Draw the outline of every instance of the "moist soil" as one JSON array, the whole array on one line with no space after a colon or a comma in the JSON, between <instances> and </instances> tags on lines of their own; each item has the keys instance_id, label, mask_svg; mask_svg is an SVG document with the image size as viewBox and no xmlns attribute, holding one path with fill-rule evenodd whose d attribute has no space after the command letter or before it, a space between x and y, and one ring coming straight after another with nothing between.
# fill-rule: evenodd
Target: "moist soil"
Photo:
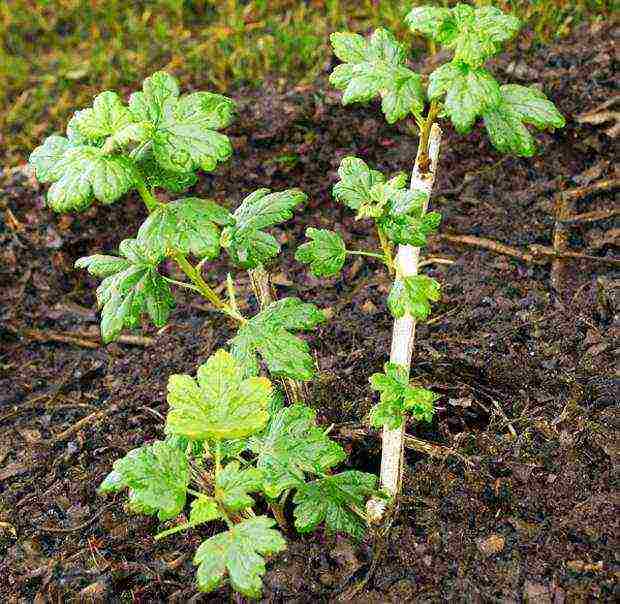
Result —
<instances>
[{"instance_id":1,"label":"moist soil","mask_svg":"<svg viewBox=\"0 0 620 604\"><path fill-rule=\"evenodd\" d=\"M376 573L359 589L373 559L372 537L357 545L339 534L290 535L288 551L269 561L264 590L265 602L326 602L478 601L579 602L618 599L617 537L618 382L613 359L618 347L617 300L618 273L601 261L569 261L562 281L552 284L549 266L435 238L425 254L453 260L453 264L428 264L423 271L441 282L444 292L429 322L418 327L412 375L441 395L433 424L408 424L408 434L436 445L431 456L408 447L401 505ZM95 280L71 267L78 256L115 249L121 239L134 235L146 212L137 198L77 215L54 215L43 207L44 191L25 170L6 171L2 182L0 380L0 600L7 602L123 601L144 602L231 601L228 586L208 596L196 594L191 554L213 529L203 528L156 542L157 520L125 513L123 496L100 498L95 489L119 456L162 435L166 381L171 373L190 373L232 335L233 327L193 296L181 294L169 326L159 332L146 325L137 343L96 344ZM348 467L378 472L381 436L364 423L373 400L367 376L381 369L389 352L391 321L384 304L391 280L372 259L349 263L340 278L315 280L292 256L307 226L339 230L352 248L377 246L368 222L355 222L351 212L333 203L330 192L342 156L358 155L387 173L411 169L417 143L407 124L388 127L375 106L343 108L324 80L283 94L271 88L238 91L239 118L230 131L236 152L231 162L201 179L194 192L235 207L250 190L299 186L310 195L306 208L276 232L284 251L272 270L278 297L294 295L328 309L332 319L308 336L319 372L309 387L309 404L349 454ZM551 246L556 194L616 176L611 125L580 124L575 116L595 109L614 96L615 31L599 26L582 29L553 47L534 48L526 41L492 65L500 79L539 85L568 117L566 129L539 137L544 153L533 159L501 158L478 131L463 139L446 126L439 174L431 206L443 213L442 234L472 234L526 250L530 244ZM601 258L617 253L617 226L611 219L572 226L568 243L573 251ZM612 209L613 197L610 191L584 197L576 203L575 212ZM256 308L245 273L235 272L245 312ZM207 279L220 283L230 268L225 259L206 268ZM80 343L40 341L52 333L72 334Z\"/></svg>"}]
</instances>

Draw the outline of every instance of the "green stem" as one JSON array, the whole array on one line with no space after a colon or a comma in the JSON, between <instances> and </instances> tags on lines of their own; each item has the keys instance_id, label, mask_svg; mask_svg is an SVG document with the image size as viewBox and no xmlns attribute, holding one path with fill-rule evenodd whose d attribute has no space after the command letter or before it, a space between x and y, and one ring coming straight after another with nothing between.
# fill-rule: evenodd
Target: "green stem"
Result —
<instances>
[{"instance_id":1,"label":"green stem","mask_svg":"<svg viewBox=\"0 0 620 604\"><path fill-rule=\"evenodd\" d=\"M175 280L164 276L164 280L165 280L170 283L196 292L201 293L198 287L192 284Z\"/></svg>"},{"instance_id":2,"label":"green stem","mask_svg":"<svg viewBox=\"0 0 620 604\"><path fill-rule=\"evenodd\" d=\"M217 479L217 477L221 471L221 449L220 440L216 441L215 454L215 475Z\"/></svg>"},{"instance_id":3,"label":"green stem","mask_svg":"<svg viewBox=\"0 0 620 604\"><path fill-rule=\"evenodd\" d=\"M369 252L354 250L346 250L346 254L355 255L366 256L371 257L378 258L385 262L387 260L385 255L383 254Z\"/></svg>"},{"instance_id":4,"label":"green stem","mask_svg":"<svg viewBox=\"0 0 620 604\"><path fill-rule=\"evenodd\" d=\"M146 206L149 213L153 212L156 209L162 204L153 194L147 187L144 181L140 181L137 185L137 190Z\"/></svg>"},{"instance_id":5,"label":"green stem","mask_svg":"<svg viewBox=\"0 0 620 604\"><path fill-rule=\"evenodd\" d=\"M155 535L154 539L159 540L172 534L191 528L191 523L185 523L163 531Z\"/></svg>"},{"instance_id":6,"label":"green stem","mask_svg":"<svg viewBox=\"0 0 620 604\"><path fill-rule=\"evenodd\" d=\"M377 231L380 244L382 249L384 253L384 261L388 268L390 274L393 274L395 269L394 268L393 245L385 234L382 228L377 226Z\"/></svg>"},{"instance_id":7,"label":"green stem","mask_svg":"<svg viewBox=\"0 0 620 604\"><path fill-rule=\"evenodd\" d=\"M172 256L182 270L189 278L195 286L198 291L219 311L242 323L246 322L246 319L237 311L221 299L218 295L205 281L197 268L192 265L183 254L175 251Z\"/></svg>"}]
</instances>

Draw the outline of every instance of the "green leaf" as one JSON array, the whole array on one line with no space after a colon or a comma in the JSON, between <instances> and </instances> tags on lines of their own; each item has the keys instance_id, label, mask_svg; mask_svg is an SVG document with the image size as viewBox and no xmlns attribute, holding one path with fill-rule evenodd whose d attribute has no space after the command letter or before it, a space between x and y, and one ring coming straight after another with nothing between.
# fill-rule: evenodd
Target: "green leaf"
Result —
<instances>
[{"instance_id":1,"label":"green leaf","mask_svg":"<svg viewBox=\"0 0 620 604\"><path fill-rule=\"evenodd\" d=\"M370 169L364 161L355 157L345 157L341 162L338 172L340 181L333 186L333 195L335 199L353 210L358 210L364 204L372 201L371 196L371 190L374 185L385 182L385 177L381 172Z\"/></svg>"},{"instance_id":2,"label":"green leaf","mask_svg":"<svg viewBox=\"0 0 620 604\"><path fill-rule=\"evenodd\" d=\"M131 263L126 259L113 256L96 254L91 256L81 258L76 261L75 268L86 268L91 275L99 277L107 277L113 275L130 267Z\"/></svg>"},{"instance_id":3,"label":"green leaf","mask_svg":"<svg viewBox=\"0 0 620 604\"><path fill-rule=\"evenodd\" d=\"M164 326L175 303L168 284L157 271L157 266L163 257L152 253L134 239L128 239L120 243L119 252L126 259L100 255L95 255L78 259L74 265L78 268L86 268L91 274L105 277L96 291L98 303L102 310L101 321L102 340L106 343L116 340L124 327L134 328L139 325L142 314L147 313L157 328Z\"/></svg>"},{"instance_id":4,"label":"green leaf","mask_svg":"<svg viewBox=\"0 0 620 604\"><path fill-rule=\"evenodd\" d=\"M366 500L373 494L376 488L377 479L374 475L356 471L347 471L336 475L328 476L309 483L305 483L299 487L293 501L296 506L294 510L295 524L296 529L301 533L313 531L321 522L325 522L327 529L332 532L344 532L359 540L363 538L366 527L366 523L361 516L364 512Z\"/></svg>"},{"instance_id":5,"label":"green leaf","mask_svg":"<svg viewBox=\"0 0 620 604\"><path fill-rule=\"evenodd\" d=\"M129 503L132 510L151 515L156 513L162 522L178 515L185 505L186 491L190 478L189 466L184 453L177 448L161 441L157 441L151 444L132 450L124 457L114 463L113 470L98 488L100 493L116 492L129 487Z\"/></svg>"},{"instance_id":6,"label":"green leaf","mask_svg":"<svg viewBox=\"0 0 620 604\"><path fill-rule=\"evenodd\" d=\"M262 472L256 468L249 467L242 470L238 461L232 461L221 470L216 479L215 490L215 496L229 511L234 512L249 508L254 505L254 500L247 494L250 493L260 491L262 487Z\"/></svg>"},{"instance_id":7,"label":"green leaf","mask_svg":"<svg viewBox=\"0 0 620 604\"><path fill-rule=\"evenodd\" d=\"M162 188L172 193L179 194L184 192L196 183L198 179L195 172L181 172L166 170L159 165L155 159L151 147L141 147L131 154L144 178L146 184L150 189Z\"/></svg>"},{"instance_id":8,"label":"green leaf","mask_svg":"<svg viewBox=\"0 0 620 604\"><path fill-rule=\"evenodd\" d=\"M284 298L271 304L240 327L238 333L231 341L231 352L245 368L247 373L255 374L258 368L257 353L263 358L272 376L277 377L287 377L300 380L310 380L314 374L314 362L306 342L289 332L310 330L325 320L324 314L312 304L304 303L297 298Z\"/></svg>"},{"instance_id":9,"label":"green leaf","mask_svg":"<svg viewBox=\"0 0 620 604\"><path fill-rule=\"evenodd\" d=\"M330 37L335 54L345 63L336 67L330 77L330 81L333 86L344 91L342 101L344 105L356 102L370 101L378 95L382 97L382 109L388 123L394 123L412 113L417 114L422 112L424 105L424 95L420 76L406 67L406 51L389 31L380 28L376 30L368 41L359 35L343 32L334 33Z\"/></svg>"},{"instance_id":10,"label":"green leaf","mask_svg":"<svg viewBox=\"0 0 620 604\"><path fill-rule=\"evenodd\" d=\"M475 8L465 4L457 4L452 10L429 7L414 8L405 19L412 31L421 33L449 48L454 49L454 59L475 68L479 67L488 59L496 54L502 49L502 45L516 34L521 26L519 19L494 7L487 6Z\"/></svg>"},{"instance_id":11,"label":"green leaf","mask_svg":"<svg viewBox=\"0 0 620 604\"><path fill-rule=\"evenodd\" d=\"M358 63L364 61L366 57L367 47L367 41L362 35L346 32L336 32L331 35L330 39L333 47L334 53L340 60L346 63Z\"/></svg>"},{"instance_id":12,"label":"green leaf","mask_svg":"<svg viewBox=\"0 0 620 604\"><path fill-rule=\"evenodd\" d=\"M196 380L188 375L173 375L169 378L167 400L171 409L168 413L166 423L166 433L185 436L193 440L228 440L246 437L259 431L266 425L268 418L268 407L272 394L271 384L267 378L259 377L243 378L243 370L239 363L227 352L220 349L198 368Z\"/></svg>"},{"instance_id":13,"label":"green leaf","mask_svg":"<svg viewBox=\"0 0 620 604\"><path fill-rule=\"evenodd\" d=\"M500 152L529 157L536 153L536 143L524 124L530 124L539 129L564 127L565 123L564 119L552 102L548 100L543 93L534 88L515 85L506 85L501 87L501 102L498 107L488 110L484 115L485 126L492 143Z\"/></svg>"},{"instance_id":14,"label":"green leaf","mask_svg":"<svg viewBox=\"0 0 620 604\"><path fill-rule=\"evenodd\" d=\"M87 142L93 145L100 145L105 138L116 134L134 122L134 117L115 92L107 91L96 96L93 103L93 107L76 112L69 122L67 128L71 138L80 142Z\"/></svg>"},{"instance_id":15,"label":"green leaf","mask_svg":"<svg viewBox=\"0 0 620 604\"><path fill-rule=\"evenodd\" d=\"M247 196L233 215L235 225L225 228L222 234L222 245L227 248L234 262L244 269L254 268L280 253L280 246L276 239L271 235L261 230L267 227L288 220L293 216L293 209L306 201L307 195L298 189L291 189L279 192L270 193L269 189L260 189Z\"/></svg>"},{"instance_id":16,"label":"green leaf","mask_svg":"<svg viewBox=\"0 0 620 604\"><path fill-rule=\"evenodd\" d=\"M385 216L400 215L408 213L413 213L421 216L424 205L428 200L428 195L422 191L406 189L408 179L406 175L400 174L386 182L374 184L370 191L370 200L361 204L356 217L359 219L368 218L379 220Z\"/></svg>"},{"instance_id":17,"label":"green leaf","mask_svg":"<svg viewBox=\"0 0 620 604\"><path fill-rule=\"evenodd\" d=\"M200 168L205 171L213 171L219 163L227 160L232 155L232 147L228 137L215 131L229 126L233 118L234 104L232 100L224 96L206 92L200 92L179 96L179 88L176 79L163 72L157 72L143 82L143 91L132 94L129 101L130 110L137 121L151 123L152 129L148 144L156 161L163 169L171 172L188 173Z\"/></svg>"},{"instance_id":18,"label":"green leaf","mask_svg":"<svg viewBox=\"0 0 620 604\"><path fill-rule=\"evenodd\" d=\"M454 33L454 22L452 18L450 9L441 7L429 6L421 6L412 9L405 18L405 22L413 32L417 32L434 40L441 43L446 43L453 39Z\"/></svg>"},{"instance_id":19,"label":"green leaf","mask_svg":"<svg viewBox=\"0 0 620 604\"><path fill-rule=\"evenodd\" d=\"M408 70L402 69L395 72L394 81L388 90L383 96L381 106L387 122L392 124L406 117L411 113L420 113L423 109L425 96L420 77L415 74L412 76Z\"/></svg>"},{"instance_id":20,"label":"green leaf","mask_svg":"<svg viewBox=\"0 0 620 604\"><path fill-rule=\"evenodd\" d=\"M427 245L427 235L433 232L435 232L442 216L436 212L430 212L425 214L422 218L406 215L388 215L377 222L388 238L395 244L411 245L417 247L421 247Z\"/></svg>"},{"instance_id":21,"label":"green leaf","mask_svg":"<svg viewBox=\"0 0 620 604\"><path fill-rule=\"evenodd\" d=\"M213 497L202 496L192 500L189 521L190 526L197 526L220 518L221 516L217 502Z\"/></svg>"},{"instance_id":22,"label":"green leaf","mask_svg":"<svg viewBox=\"0 0 620 604\"><path fill-rule=\"evenodd\" d=\"M273 528L275 521L265 516L258 516L240 522L225 532L212 537L200 545L194 557L194 564L199 565L197 573L199 591L210 592L222 585L227 573L233 589L248 598L260 598L262 591L262 576L266 573L264 555L279 553L286 548L286 542L279 532Z\"/></svg>"},{"instance_id":23,"label":"green leaf","mask_svg":"<svg viewBox=\"0 0 620 604\"><path fill-rule=\"evenodd\" d=\"M35 173L40 182L53 182L47 194L48 205L57 212L82 211L90 207L95 199L105 204L113 203L135 186L139 178L136 168L131 159L118 155L106 155L102 149L93 146L75 145L63 137L51 136L32 152L29 161L35 169Z\"/></svg>"},{"instance_id":24,"label":"green leaf","mask_svg":"<svg viewBox=\"0 0 620 604\"><path fill-rule=\"evenodd\" d=\"M404 366L389 362L384 365L384 373L377 373L372 375L369 380L373 390L380 392L380 402L371 409L370 418L371 425L378 427L386 426L391 429L400 427L407 412L418 420L432 421L434 410L434 401L439 397L430 390L409 385L408 371Z\"/></svg>"},{"instance_id":25,"label":"green leaf","mask_svg":"<svg viewBox=\"0 0 620 604\"><path fill-rule=\"evenodd\" d=\"M409 314L419 320L425 320L431 312L431 301L437 301L440 297L440 286L438 282L424 275L414 275L397 279L394 283L389 294L387 303L391 313L396 318L400 318L406 314Z\"/></svg>"},{"instance_id":26,"label":"green leaf","mask_svg":"<svg viewBox=\"0 0 620 604\"><path fill-rule=\"evenodd\" d=\"M302 405L293 405L278 412L265 435L250 440L250 449L258 455L257 466L263 473L263 489L269 498L276 498L286 489L299 486L304 480L305 474L322 474L345 459L346 455L343 449L316 426L314 410Z\"/></svg>"},{"instance_id":27,"label":"green leaf","mask_svg":"<svg viewBox=\"0 0 620 604\"><path fill-rule=\"evenodd\" d=\"M345 261L346 255L346 247L340 235L332 231L309 227L305 233L311 241L300 246L297 250L295 255L295 259L302 263L309 264L312 274L317 277L330 276L336 275L341 271Z\"/></svg>"},{"instance_id":28,"label":"green leaf","mask_svg":"<svg viewBox=\"0 0 620 604\"><path fill-rule=\"evenodd\" d=\"M464 65L449 63L442 66L430 75L428 94L430 99L435 100L446 92L445 111L450 118L456 130L461 134L469 133L477 117L481 115L488 109L497 106L501 101L499 84L485 68L472 69Z\"/></svg>"},{"instance_id":29,"label":"green leaf","mask_svg":"<svg viewBox=\"0 0 620 604\"><path fill-rule=\"evenodd\" d=\"M501 86L501 93L503 104L510 106L512 112L518 116L524 123L533 125L540 130L551 128L561 128L565 126L565 119L552 102L540 91L534 87L526 87L518 85L510 84Z\"/></svg>"},{"instance_id":30,"label":"green leaf","mask_svg":"<svg viewBox=\"0 0 620 604\"><path fill-rule=\"evenodd\" d=\"M219 254L220 248L220 233L217 225L224 225L231 224L233 220L229 212L211 200L195 198L185 198L159 206L155 211L151 213L139 229L138 240L155 253L165 256L171 252L180 252L185 255L190 253L199 258L215 259Z\"/></svg>"}]
</instances>

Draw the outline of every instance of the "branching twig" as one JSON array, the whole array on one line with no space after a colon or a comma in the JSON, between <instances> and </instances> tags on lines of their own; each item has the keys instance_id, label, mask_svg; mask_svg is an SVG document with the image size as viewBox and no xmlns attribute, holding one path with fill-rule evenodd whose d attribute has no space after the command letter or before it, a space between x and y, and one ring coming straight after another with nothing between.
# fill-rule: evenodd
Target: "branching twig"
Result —
<instances>
[{"instance_id":1,"label":"branching twig","mask_svg":"<svg viewBox=\"0 0 620 604\"><path fill-rule=\"evenodd\" d=\"M574 259L613 265L614 266L620 266L620 260L613 258L595 256L587 255L576 252L565 251L561 253L556 252L553 248L540 245L530 245L527 252L522 251L517 248L488 239L467 235L453 235L439 234L434 236L435 239L477 247L495 252L499 254L511 256L528 263L540 264L544 264L558 258L567 259Z\"/></svg>"}]
</instances>

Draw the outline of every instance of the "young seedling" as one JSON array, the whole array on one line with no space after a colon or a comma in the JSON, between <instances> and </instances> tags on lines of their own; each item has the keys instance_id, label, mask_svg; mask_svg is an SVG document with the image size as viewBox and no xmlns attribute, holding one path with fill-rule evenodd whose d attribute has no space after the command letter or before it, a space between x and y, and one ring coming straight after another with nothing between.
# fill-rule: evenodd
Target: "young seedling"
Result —
<instances>
[{"instance_id":1,"label":"young seedling","mask_svg":"<svg viewBox=\"0 0 620 604\"><path fill-rule=\"evenodd\" d=\"M341 237L332 231L308 229L307 234L311 241L298 248L296 259L308 263L316 277L335 275L340 271L348 253L378 257L395 277L387 302L394 321L390 360L383 373L371 377L371 386L381 393L380 401L370 414L371 424L384 427L380 484L394 499L399 494L402 474L405 416L427 421L432 419L434 394L426 389L408 384L416 322L427 319L433 302L440 298L440 287L436 281L418 273L420 249L440 222L440 214L427 211L438 163L441 134L438 121L449 119L459 135L469 133L481 117L493 147L501 152L526 157L534 155L536 144L526 125L541 129L561 128L565 119L537 88L511 84L500 85L485 65L520 28L519 20L490 6L476 8L460 3L453 8L424 7L415 8L406 16L406 23L415 32L427 36L433 43L452 50L451 60L437 68L427 78L408 68L406 49L386 29L377 29L368 40L355 33L336 33L331 36L334 53L343 62L333 70L329 81L343 92L342 101L345 105L381 98L381 108L389 124L412 116L419 130L418 151L410 180L403 173L389 178L354 156L343 159L339 171L340 180L332 189L335 199L355 211L358 218L371 218L374 222L382 250L348 251ZM383 516L382 507L378 506L375 521Z\"/></svg>"},{"instance_id":2,"label":"young seedling","mask_svg":"<svg viewBox=\"0 0 620 604\"><path fill-rule=\"evenodd\" d=\"M321 525L360 538L366 525L365 501L375 493L376 476L354 471L331 473L347 456L316 424L314 410L299 404L284 408L280 394L260 371L265 368L274 379L306 381L312 379L316 367L308 346L296 333L313 329L326 319L318 308L293 297L277 300L261 298L259 312L248 318L241 313L232 276L226 280L227 300L203 278L202 267L226 250L234 267L265 273L264 265L280 252L279 242L265 229L291 218L293 210L305 202L307 196L297 188L274 193L262 188L248 195L233 213L213 200L187 197L165 202L156 195L159 189L178 195L196 182L196 169L213 170L233 153L228 137L216 131L230 124L234 108L231 99L203 91L181 96L175 79L160 71L144 81L143 91L132 94L127 107L113 91L96 96L93 107L77 112L69 123L66 137L50 136L29 158L40 181L53 183L47 194L48 205L57 212L82 211L96 202L111 204L133 189L139 193L150 213L133 238L121 241L118 255L96 254L78 259L76 266L103 280L97 290L103 342L113 342L125 328L137 328L146 314L157 327L165 326L175 303L171 288L180 287L201 294L214 310L233 320L238 330L230 341L230 353L220 349L198 368L196 377L176 374L169 379L166 439L141 446L118 461L99 489L104 493L129 489L129 509L167 521L183 515L191 495L188 520L164 530L158 537L217 521L227 529L203 542L194 555L200 590L213 591L228 578L234 590L249 597L260 597L265 566L264 556L282 551L286 542L270 517L253 513L255 502L250 493L261 494L283 525L282 507L292 494L296 529L304 533ZM188 279L182 282L168 277L162 269L163 260L173 260Z\"/></svg>"},{"instance_id":3,"label":"young seedling","mask_svg":"<svg viewBox=\"0 0 620 604\"><path fill-rule=\"evenodd\" d=\"M262 496L266 501L283 503L293 493L295 528L302 533L314 530L323 522L328 531L346 532L356 538L363 536L366 524L364 508L367 498L375 493L377 478L373 475L351 470L332 475L331 470L346 458L344 450L316 426L314 410L302 405L284 406L266 377L244 377L245 367L228 352L219 349L198 370L195 378L188 375L171 375L168 384L168 401L170 408L166 420L166 439L142 446L115 462L113 469L100 486L101 493L129 490L128 508L134 512L156 516L163 522L179 517L179 522L157 534L156 539L216 521L222 531L201 543L194 556L199 590L210 592L220 587L227 577L235 591L252 598L260 598L265 567L264 556L282 551L287 544L274 519L253 511L257 504L253 496ZM190 496L189 515L184 514Z\"/></svg>"}]
</instances>

